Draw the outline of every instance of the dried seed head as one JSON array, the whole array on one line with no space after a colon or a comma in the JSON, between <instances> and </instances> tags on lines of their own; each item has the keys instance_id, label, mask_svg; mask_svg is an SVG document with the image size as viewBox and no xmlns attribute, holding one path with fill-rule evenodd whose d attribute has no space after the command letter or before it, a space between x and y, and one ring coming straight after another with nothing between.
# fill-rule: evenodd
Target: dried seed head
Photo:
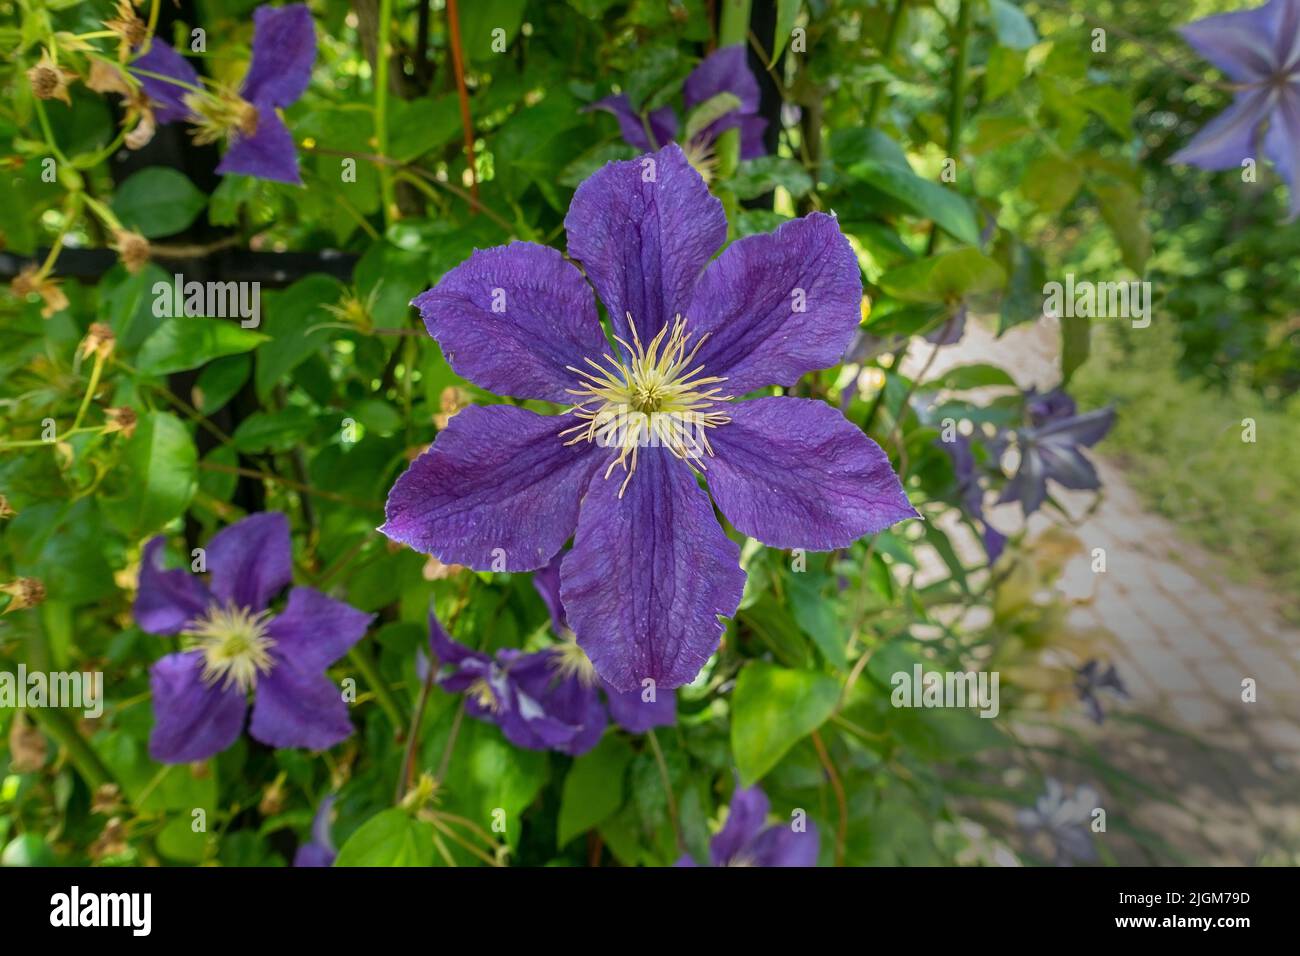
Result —
<instances>
[{"instance_id":1,"label":"dried seed head","mask_svg":"<svg viewBox=\"0 0 1300 956\"><path fill-rule=\"evenodd\" d=\"M105 359L111 354L115 346L115 336L111 327L105 323L92 323L85 337L80 344L79 353L84 359L93 356Z\"/></svg>"},{"instance_id":2,"label":"dried seed head","mask_svg":"<svg viewBox=\"0 0 1300 956\"><path fill-rule=\"evenodd\" d=\"M106 408L104 413L106 422L104 429L105 434L119 432L127 439L132 438L137 422L137 415L133 409L127 406Z\"/></svg>"},{"instance_id":3,"label":"dried seed head","mask_svg":"<svg viewBox=\"0 0 1300 956\"><path fill-rule=\"evenodd\" d=\"M71 106L68 84L70 79L76 79L77 73L59 66L53 61L48 51L43 51L41 58L36 65L26 71L34 95L40 99L58 99Z\"/></svg>"},{"instance_id":4,"label":"dried seed head","mask_svg":"<svg viewBox=\"0 0 1300 956\"><path fill-rule=\"evenodd\" d=\"M4 613L31 608L39 605L45 600L46 591L42 582L34 578L20 578L0 587L0 593L8 594L11 599Z\"/></svg>"},{"instance_id":5,"label":"dried seed head","mask_svg":"<svg viewBox=\"0 0 1300 956\"><path fill-rule=\"evenodd\" d=\"M44 303L41 313L46 320L69 306L69 301L54 279L40 275L35 265L28 265L12 280L11 290L16 297L25 298L33 294L38 294Z\"/></svg>"},{"instance_id":6,"label":"dried seed head","mask_svg":"<svg viewBox=\"0 0 1300 956\"><path fill-rule=\"evenodd\" d=\"M122 262L130 273L137 274L150 260L150 245L147 239L140 234L129 230L121 229L114 233L114 246L117 251Z\"/></svg>"}]
</instances>

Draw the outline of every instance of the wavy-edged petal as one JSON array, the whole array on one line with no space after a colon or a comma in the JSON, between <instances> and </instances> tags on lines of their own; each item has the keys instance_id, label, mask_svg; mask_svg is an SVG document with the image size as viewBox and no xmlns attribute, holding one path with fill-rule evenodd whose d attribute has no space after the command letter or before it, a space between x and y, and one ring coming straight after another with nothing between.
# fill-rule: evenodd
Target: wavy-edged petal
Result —
<instances>
[{"instance_id":1,"label":"wavy-edged petal","mask_svg":"<svg viewBox=\"0 0 1300 956\"><path fill-rule=\"evenodd\" d=\"M210 592L202 580L181 569L163 569L161 563L165 539L162 535L148 541L142 552L137 595L133 608L133 614L138 625L144 632L160 635L172 635L182 632L188 623L202 616L213 602Z\"/></svg>"},{"instance_id":2,"label":"wavy-edged petal","mask_svg":"<svg viewBox=\"0 0 1300 956\"><path fill-rule=\"evenodd\" d=\"M716 648L725 629L718 617L734 615L743 591L745 575L738 565L739 547L724 534L703 491L688 467L661 449L646 447L622 498L618 498L622 476L593 475L583 502L572 550L561 565L561 591L569 622L600 676L618 691L639 689L644 678L653 679L660 692L692 682Z\"/></svg>"},{"instance_id":3,"label":"wavy-edged petal","mask_svg":"<svg viewBox=\"0 0 1300 956\"><path fill-rule=\"evenodd\" d=\"M626 94L611 94L585 107L584 111L599 109L610 112L616 117L623 139L634 148L649 152L661 148L674 140L677 134L678 120L671 106L662 107L647 114L641 114L635 110Z\"/></svg>"},{"instance_id":4,"label":"wavy-edged petal","mask_svg":"<svg viewBox=\"0 0 1300 956\"><path fill-rule=\"evenodd\" d=\"M680 148L674 144L639 159L608 163L578 186L565 219L570 257L579 260L609 313L611 323L621 337L631 340L626 315L630 313L644 343L679 314L685 314L701 270L726 239L727 225L721 202L710 194L699 173L690 166Z\"/></svg>"},{"instance_id":5,"label":"wavy-edged petal","mask_svg":"<svg viewBox=\"0 0 1300 956\"><path fill-rule=\"evenodd\" d=\"M191 116L191 112L184 102L184 98L200 85L197 73L187 60L166 42L153 38L147 51L132 62L128 68L140 82L144 91L152 103L156 122L162 124L185 120ZM180 82L174 83L161 77L169 77Z\"/></svg>"},{"instance_id":6,"label":"wavy-edged petal","mask_svg":"<svg viewBox=\"0 0 1300 956\"><path fill-rule=\"evenodd\" d=\"M755 865L762 867L812 867L816 866L819 849L819 833L813 821L807 821L807 829L802 832L795 831L790 825L772 826L761 832L747 851Z\"/></svg>"},{"instance_id":7,"label":"wavy-edged petal","mask_svg":"<svg viewBox=\"0 0 1300 956\"><path fill-rule=\"evenodd\" d=\"M257 683L249 731L254 738L270 746L324 750L348 737L353 731L341 690L319 669L306 667L273 651L273 662L270 672L262 676Z\"/></svg>"},{"instance_id":8,"label":"wavy-edged petal","mask_svg":"<svg viewBox=\"0 0 1300 956\"><path fill-rule=\"evenodd\" d=\"M460 375L487 390L500 394L566 403L573 401L567 390L576 387L578 376L567 367L586 368L584 358L599 358L609 347L600 326L594 295L578 270L553 248L527 242L514 242L509 245L479 250L411 303L419 309L429 334L438 341L450 365Z\"/></svg>"},{"instance_id":9,"label":"wavy-edged petal","mask_svg":"<svg viewBox=\"0 0 1300 956\"><path fill-rule=\"evenodd\" d=\"M461 564L479 570L531 571L547 563L573 532L578 516L578 501L593 469L601 463L594 443L566 446L560 433L573 426L572 416L543 416L515 406L470 406L453 417L429 450L418 458L393 486L386 505L386 522L380 529L386 536L447 563Z\"/></svg>"},{"instance_id":10,"label":"wavy-edged petal","mask_svg":"<svg viewBox=\"0 0 1300 956\"><path fill-rule=\"evenodd\" d=\"M534 573L533 579L534 587L546 605L550 614L554 633L558 637L563 636L569 629L560 593L560 568L564 553L559 551L548 564Z\"/></svg>"},{"instance_id":11,"label":"wavy-edged petal","mask_svg":"<svg viewBox=\"0 0 1300 956\"><path fill-rule=\"evenodd\" d=\"M285 107L299 99L309 83L316 54L316 39L313 20L307 5L299 3L280 7L260 6L253 13L254 27L251 61L241 92L245 99L254 102L266 102L274 106Z\"/></svg>"},{"instance_id":12,"label":"wavy-edged petal","mask_svg":"<svg viewBox=\"0 0 1300 956\"><path fill-rule=\"evenodd\" d=\"M164 656L152 666L150 678L155 723L150 736L148 750L152 759L161 763L175 764L204 760L229 747L239 737L247 708L246 695L235 686L223 688L218 684L209 685L202 678L204 658L198 650Z\"/></svg>"},{"instance_id":13,"label":"wavy-edged petal","mask_svg":"<svg viewBox=\"0 0 1300 956\"><path fill-rule=\"evenodd\" d=\"M257 110L257 128L252 136L237 136L233 138L217 169L218 174L242 174L262 179L296 185L302 185L296 148L292 135L269 102L255 102Z\"/></svg>"},{"instance_id":14,"label":"wavy-edged petal","mask_svg":"<svg viewBox=\"0 0 1300 956\"><path fill-rule=\"evenodd\" d=\"M210 576L211 590L219 601L255 611L264 610L273 597L290 583L292 578L292 546L288 518L281 512L263 512L250 515L218 532L209 542L206 549L206 566Z\"/></svg>"},{"instance_id":15,"label":"wavy-edged petal","mask_svg":"<svg viewBox=\"0 0 1300 956\"><path fill-rule=\"evenodd\" d=\"M705 269L689 306L689 329L696 338L709 333L696 359L709 376L726 376L725 389L734 396L771 384L793 385L803 374L838 363L849 346L861 320L862 283L858 262L836 219L819 212L785 223L772 233L750 236L736 241Z\"/></svg>"},{"instance_id":16,"label":"wavy-edged petal","mask_svg":"<svg viewBox=\"0 0 1300 956\"><path fill-rule=\"evenodd\" d=\"M707 476L714 500L736 529L770 546L824 551L845 547L864 535L876 533L899 521L918 516L883 450L833 407L817 400L772 396L742 401L729 406L730 422L713 430L709 436L716 455L708 461Z\"/></svg>"},{"instance_id":17,"label":"wavy-edged petal","mask_svg":"<svg viewBox=\"0 0 1300 956\"><path fill-rule=\"evenodd\" d=\"M268 623L267 633L275 642L279 652L303 668L322 670L341 658L363 637L374 617L306 586L291 589L285 609Z\"/></svg>"}]
</instances>

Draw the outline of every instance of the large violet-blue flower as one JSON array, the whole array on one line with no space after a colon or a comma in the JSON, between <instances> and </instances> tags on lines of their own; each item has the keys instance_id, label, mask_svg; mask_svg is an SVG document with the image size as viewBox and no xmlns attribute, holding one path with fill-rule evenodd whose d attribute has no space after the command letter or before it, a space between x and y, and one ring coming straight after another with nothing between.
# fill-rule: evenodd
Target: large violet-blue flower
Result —
<instances>
[{"instance_id":1,"label":"large violet-blue flower","mask_svg":"<svg viewBox=\"0 0 1300 956\"><path fill-rule=\"evenodd\" d=\"M163 536L153 538L143 550L134 616L142 631L158 635L183 635L186 650L163 657L152 666L151 677L155 723L149 742L149 755L163 764L204 760L232 745L244 726L250 693L254 698L249 731L254 738L273 747L329 748L353 732L342 694L324 671L362 638L373 617L307 587L294 587L280 613L269 611L270 601L292 581L291 542L288 521L282 513L256 513L216 533L204 552L209 582L183 571L162 569Z\"/></svg>"},{"instance_id":2,"label":"large violet-blue flower","mask_svg":"<svg viewBox=\"0 0 1300 956\"><path fill-rule=\"evenodd\" d=\"M757 80L747 64L745 46L738 44L718 49L701 61L683 83L683 98L688 117L691 112L712 101L726 109L697 129L689 127L682 131L686 141L679 143L689 161L706 179L711 179L716 164L715 145L719 136L729 129L740 129L740 159L752 159L765 154L763 136L768 121L758 115L760 92ZM673 106L664 106L646 113L637 112L626 94L613 94L591 104L587 109L603 109L615 114L624 140L636 149L649 152L679 140L679 121ZM714 99L726 96L734 99Z\"/></svg>"},{"instance_id":3,"label":"large violet-blue flower","mask_svg":"<svg viewBox=\"0 0 1300 956\"><path fill-rule=\"evenodd\" d=\"M1006 537L988 522L983 506L984 488L977 466L971 436L957 434L951 442L939 440L938 444L949 454L952 460L958 495L964 509L971 518L980 524L984 546L990 564L996 563L1005 548Z\"/></svg>"},{"instance_id":4,"label":"large violet-blue flower","mask_svg":"<svg viewBox=\"0 0 1300 956\"><path fill-rule=\"evenodd\" d=\"M1290 219L1300 214L1300 0L1273 0L1261 7L1206 17L1181 28L1179 32L1193 48L1228 77L1237 87L1233 104L1204 127L1172 160L1211 170L1240 169L1244 161L1257 157L1260 145L1290 189Z\"/></svg>"},{"instance_id":5,"label":"large violet-blue flower","mask_svg":"<svg viewBox=\"0 0 1300 956\"><path fill-rule=\"evenodd\" d=\"M531 571L543 567L574 537L560 568L561 592L569 623L600 676L619 691L635 691L648 678L662 691L691 682L715 650L724 628L718 617L735 613L745 582L737 544L723 531L697 475L706 474L715 502L737 530L773 547L830 551L916 515L884 451L824 402L785 396L730 400L772 384L791 386L806 372L836 364L860 322L861 279L856 257L834 218L817 212L733 243L714 260L728 229L722 207L677 145L636 160L608 164L578 187L565 220L569 251L603 300L620 350L610 348L584 274L553 248L522 242L478 251L414 302L454 370L486 390L569 405L563 414L548 417L516 405L473 406L460 411L395 484L388 498L383 533L439 560L480 570Z\"/></svg>"},{"instance_id":6,"label":"large violet-blue flower","mask_svg":"<svg viewBox=\"0 0 1300 956\"><path fill-rule=\"evenodd\" d=\"M1001 437L997 447L1004 448L1008 437L1014 435L1020 458L1016 474L1007 484L1000 499L1002 503L1019 501L1026 518L1040 507L1047 498L1047 481L1052 480L1070 490L1096 490L1101 485L1094 467L1080 449L1094 445L1108 433L1114 422L1115 410L1110 406L1079 415L1073 399L1059 391L1041 395L1032 389L1024 396L1029 427L1016 429Z\"/></svg>"},{"instance_id":7,"label":"large violet-blue flower","mask_svg":"<svg viewBox=\"0 0 1300 956\"><path fill-rule=\"evenodd\" d=\"M238 92L223 87L203 88L193 67L173 48L155 37L146 52L129 64L154 106L157 123L184 121L194 124L197 144L229 139L229 147L217 168L219 174L235 173L297 185L301 184L294 139L276 111L297 102L308 85L316 52L314 24L307 5L299 3L276 8L265 6L255 9L251 64Z\"/></svg>"},{"instance_id":8,"label":"large violet-blue flower","mask_svg":"<svg viewBox=\"0 0 1300 956\"><path fill-rule=\"evenodd\" d=\"M805 821L806 827L800 831L791 823L767 824L771 802L759 787L743 788L738 786L734 791L724 826L709 842L710 866L811 867L816 865L819 848L819 833L812 820ZM697 862L687 854L677 861L676 866L695 866Z\"/></svg>"}]
</instances>

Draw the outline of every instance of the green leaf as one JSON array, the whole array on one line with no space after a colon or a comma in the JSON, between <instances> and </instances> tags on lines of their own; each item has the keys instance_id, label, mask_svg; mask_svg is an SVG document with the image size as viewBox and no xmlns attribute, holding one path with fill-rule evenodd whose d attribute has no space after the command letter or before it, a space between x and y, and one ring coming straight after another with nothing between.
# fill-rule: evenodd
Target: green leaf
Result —
<instances>
[{"instance_id":1,"label":"green leaf","mask_svg":"<svg viewBox=\"0 0 1300 956\"><path fill-rule=\"evenodd\" d=\"M1021 189L1022 194L1043 212L1051 214L1059 213L1070 203L1082 185L1085 171L1077 164L1062 157L1049 155L1039 157L1028 166L1025 172Z\"/></svg>"},{"instance_id":2,"label":"green leaf","mask_svg":"<svg viewBox=\"0 0 1300 956\"><path fill-rule=\"evenodd\" d=\"M337 281L325 275L314 274L306 276L275 295L265 312L263 328L270 339L257 353L255 377L256 390L260 399L265 401L277 383L282 382L309 356L329 343L339 330L319 327L336 319L322 307L333 304L339 299L340 287Z\"/></svg>"},{"instance_id":3,"label":"green leaf","mask_svg":"<svg viewBox=\"0 0 1300 956\"><path fill-rule=\"evenodd\" d=\"M217 358L249 351L268 340L267 336L244 328L232 320L192 317L178 317L166 320L141 346L136 366L140 374L160 376L201 366Z\"/></svg>"},{"instance_id":4,"label":"green leaf","mask_svg":"<svg viewBox=\"0 0 1300 956\"><path fill-rule=\"evenodd\" d=\"M460 29L465 55L471 59L484 60L504 53L493 49L493 31L500 29L504 34L497 34L508 46L520 28L525 6L525 0L475 0L460 6Z\"/></svg>"},{"instance_id":5,"label":"green leaf","mask_svg":"<svg viewBox=\"0 0 1300 956\"><path fill-rule=\"evenodd\" d=\"M979 229L974 210L964 197L953 191L919 176L910 170L871 160L854 164L848 171L851 175L901 203L918 216L933 220L938 226L963 243L975 246L979 241Z\"/></svg>"},{"instance_id":6,"label":"green leaf","mask_svg":"<svg viewBox=\"0 0 1300 956\"><path fill-rule=\"evenodd\" d=\"M1117 183L1113 185L1091 185L1090 188L1099 202L1101 214L1118 243L1125 266L1142 275L1151 252L1151 237L1142 206L1141 196L1135 188L1125 183Z\"/></svg>"},{"instance_id":7,"label":"green leaf","mask_svg":"<svg viewBox=\"0 0 1300 956\"><path fill-rule=\"evenodd\" d=\"M807 571L791 575L787 580L787 591L794 618L799 627L814 643L831 666L842 670L847 663L843 633L839 627L834 600L829 598L825 592L825 577L815 577Z\"/></svg>"},{"instance_id":8,"label":"green leaf","mask_svg":"<svg viewBox=\"0 0 1300 956\"><path fill-rule=\"evenodd\" d=\"M311 432L314 422L309 412L297 406L291 406L282 410L274 412L257 411L245 418L232 436L235 447L242 452L280 452L290 450Z\"/></svg>"},{"instance_id":9,"label":"green leaf","mask_svg":"<svg viewBox=\"0 0 1300 956\"><path fill-rule=\"evenodd\" d=\"M687 119L682 142L690 142L710 125L727 114L740 108L742 102L734 93L720 92L701 103L693 109Z\"/></svg>"},{"instance_id":10,"label":"green leaf","mask_svg":"<svg viewBox=\"0 0 1300 956\"><path fill-rule=\"evenodd\" d=\"M149 238L173 235L186 229L196 218L207 203L207 197L183 174L168 167L148 167L132 175L118 187L112 202L112 208L124 225Z\"/></svg>"},{"instance_id":11,"label":"green leaf","mask_svg":"<svg viewBox=\"0 0 1300 956\"><path fill-rule=\"evenodd\" d=\"M630 745L620 736L611 734L604 737L592 751L575 759L564 781L557 827L557 846L562 847L579 834L601 823L621 806L624 798L624 778L627 767L634 755Z\"/></svg>"},{"instance_id":12,"label":"green leaf","mask_svg":"<svg viewBox=\"0 0 1300 956\"><path fill-rule=\"evenodd\" d=\"M184 512L197 489L197 452L190 433L179 419L167 412L151 411L140 417L133 437L126 442L121 459L125 474L125 498L105 502L106 514L130 537L137 539L155 531Z\"/></svg>"},{"instance_id":13,"label":"green leaf","mask_svg":"<svg viewBox=\"0 0 1300 956\"><path fill-rule=\"evenodd\" d=\"M1068 383L1074 373L1087 359L1090 353L1091 337L1091 326L1089 318L1076 316L1063 316L1061 320L1061 334L1062 338L1061 365L1063 382Z\"/></svg>"},{"instance_id":14,"label":"green leaf","mask_svg":"<svg viewBox=\"0 0 1300 956\"><path fill-rule=\"evenodd\" d=\"M435 851L433 841L434 830L431 824L416 820L401 808L392 808L381 812L361 825L341 847L334 865L342 867L427 867L433 864Z\"/></svg>"},{"instance_id":15,"label":"green leaf","mask_svg":"<svg viewBox=\"0 0 1300 956\"><path fill-rule=\"evenodd\" d=\"M218 359L207 365L201 372L192 390L192 397L195 408L204 415L210 415L221 408L235 395L248 379L252 368L252 361L247 355L239 354Z\"/></svg>"},{"instance_id":16,"label":"green leaf","mask_svg":"<svg viewBox=\"0 0 1300 956\"><path fill-rule=\"evenodd\" d=\"M799 163L792 159L775 156L766 156L742 162L730 183L732 190L740 200L751 199L772 191L778 186L784 188L795 198L803 196L812 190L814 184L812 178Z\"/></svg>"},{"instance_id":17,"label":"green leaf","mask_svg":"<svg viewBox=\"0 0 1300 956\"><path fill-rule=\"evenodd\" d=\"M985 95L990 102L1014 89L1026 75L1026 58L1023 52L1002 46L996 46L990 51L985 70Z\"/></svg>"},{"instance_id":18,"label":"green leaf","mask_svg":"<svg viewBox=\"0 0 1300 956\"><path fill-rule=\"evenodd\" d=\"M743 786L751 786L772 769L795 744L818 728L832 713L839 697L840 685L834 678L816 672L783 668L761 661L754 661L746 666L738 678L732 700L733 719L731 731L732 751Z\"/></svg>"},{"instance_id":19,"label":"green leaf","mask_svg":"<svg viewBox=\"0 0 1300 956\"><path fill-rule=\"evenodd\" d=\"M906 264L890 271L880 278L879 285L889 294L906 301L928 303L956 303L970 296L994 291L1003 287L1006 281L1006 274L996 261L973 247L948 251L929 258Z\"/></svg>"},{"instance_id":20,"label":"green leaf","mask_svg":"<svg viewBox=\"0 0 1300 956\"><path fill-rule=\"evenodd\" d=\"M801 0L777 0L777 11L772 54L768 67L774 66L790 39L801 8Z\"/></svg>"},{"instance_id":21,"label":"green leaf","mask_svg":"<svg viewBox=\"0 0 1300 956\"><path fill-rule=\"evenodd\" d=\"M446 94L435 99L424 97L407 101L397 99L390 101L389 127L394 131L389 148L390 155L398 162L408 163L456 138L461 133L461 122L457 97L453 94Z\"/></svg>"}]
</instances>

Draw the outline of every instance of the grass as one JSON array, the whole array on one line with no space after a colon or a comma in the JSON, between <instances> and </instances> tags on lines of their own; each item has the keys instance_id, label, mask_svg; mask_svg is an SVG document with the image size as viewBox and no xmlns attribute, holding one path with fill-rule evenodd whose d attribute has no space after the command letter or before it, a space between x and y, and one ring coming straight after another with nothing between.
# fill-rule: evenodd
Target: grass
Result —
<instances>
[{"instance_id":1,"label":"grass","mask_svg":"<svg viewBox=\"0 0 1300 956\"><path fill-rule=\"evenodd\" d=\"M1100 450L1123 461L1129 478L1148 504L1229 562L1245 578L1264 576L1271 580L1289 618L1300 621L1300 445L1300 394L1273 404L1244 388L1216 389L1179 376L1176 370L1177 347L1170 330L1155 322L1146 330L1099 329L1094 339L1093 356L1077 374L1071 388L1083 408L1114 402L1119 409L1118 423ZM1243 441L1244 420L1254 420L1254 442Z\"/></svg>"}]
</instances>

